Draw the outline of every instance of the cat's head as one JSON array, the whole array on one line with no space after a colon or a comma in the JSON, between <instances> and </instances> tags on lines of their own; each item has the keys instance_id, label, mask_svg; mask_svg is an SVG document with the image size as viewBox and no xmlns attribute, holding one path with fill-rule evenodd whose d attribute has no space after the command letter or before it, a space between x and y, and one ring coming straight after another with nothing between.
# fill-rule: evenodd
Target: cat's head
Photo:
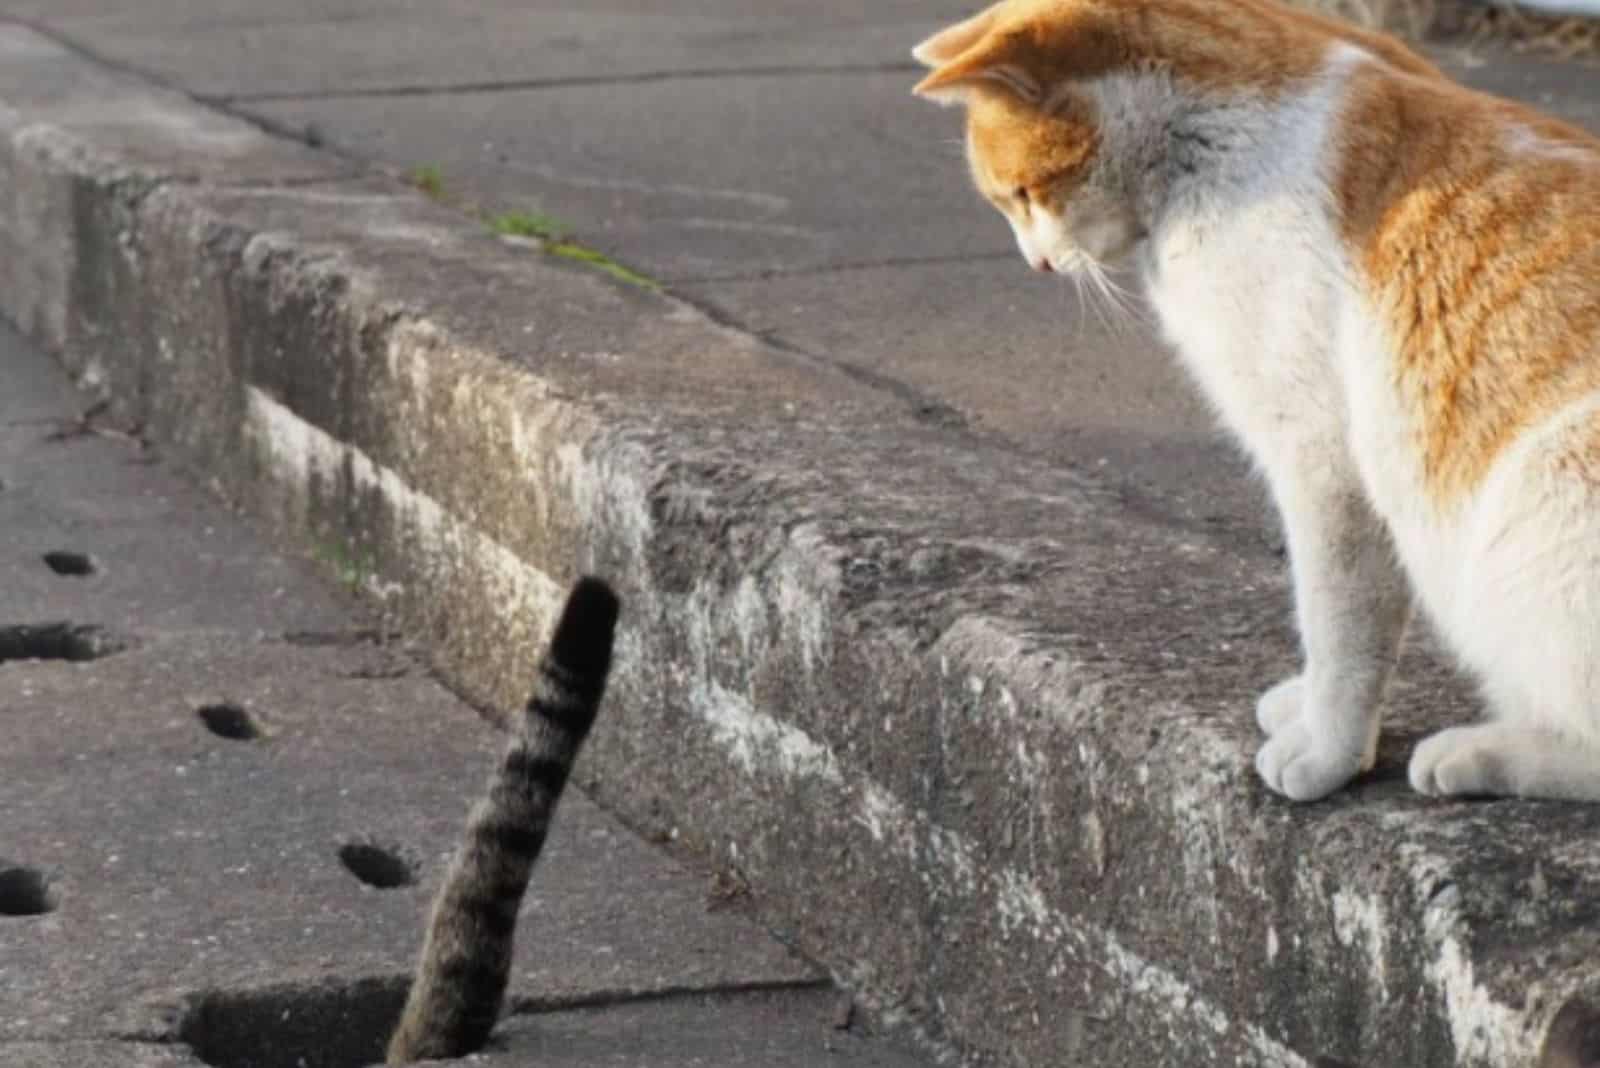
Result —
<instances>
[{"instance_id":1,"label":"cat's head","mask_svg":"<svg viewBox=\"0 0 1600 1068\"><path fill-rule=\"evenodd\" d=\"M968 159L977 188L1010 222L1023 255L1036 269L1093 271L1132 252L1144 237L1131 186L1163 164L1168 132L1163 121L1211 104L1266 100L1322 71L1334 45L1349 45L1407 75L1444 78L1434 66L1396 40L1292 5L1234 0L1003 0L979 14L936 34L915 48L912 55L932 70L913 91L941 103L966 105Z\"/></svg>"},{"instance_id":2,"label":"cat's head","mask_svg":"<svg viewBox=\"0 0 1600 1068\"><path fill-rule=\"evenodd\" d=\"M1144 236L1127 191L1115 180L1118 170L1102 158L1106 148L1096 101L1085 86L1085 79L1112 69L1117 48L1090 0L1004 0L980 14L934 35L912 50L916 59L933 69L914 90L916 94L947 105L965 105L967 158L977 190L1009 221L1023 257L1037 270L1075 273L1115 262L1130 253Z\"/></svg>"}]
</instances>

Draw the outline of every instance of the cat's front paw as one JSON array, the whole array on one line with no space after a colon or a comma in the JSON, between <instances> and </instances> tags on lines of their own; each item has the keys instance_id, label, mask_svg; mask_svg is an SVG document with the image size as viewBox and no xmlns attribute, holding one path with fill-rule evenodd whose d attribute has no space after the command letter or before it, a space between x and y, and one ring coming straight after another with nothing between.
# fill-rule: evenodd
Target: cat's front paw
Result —
<instances>
[{"instance_id":1,"label":"cat's front paw","mask_svg":"<svg viewBox=\"0 0 1600 1068\"><path fill-rule=\"evenodd\" d=\"M1304 707L1304 688L1303 675L1295 675L1280 682L1261 695L1256 704L1256 720L1261 730L1270 737L1283 726L1299 716Z\"/></svg>"},{"instance_id":2,"label":"cat's front paw","mask_svg":"<svg viewBox=\"0 0 1600 1068\"><path fill-rule=\"evenodd\" d=\"M1507 765L1509 761L1505 743L1489 724L1445 729L1423 740L1414 751L1408 770L1408 777L1415 791L1430 796L1512 796L1518 792Z\"/></svg>"},{"instance_id":3,"label":"cat's front paw","mask_svg":"<svg viewBox=\"0 0 1600 1068\"><path fill-rule=\"evenodd\" d=\"M1334 746L1319 744L1308 727L1307 717L1302 715L1278 726L1258 752L1255 763L1259 775L1270 789L1294 801L1314 801L1335 793L1362 771L1362 754Z\"/></svg>"}]
</instances>

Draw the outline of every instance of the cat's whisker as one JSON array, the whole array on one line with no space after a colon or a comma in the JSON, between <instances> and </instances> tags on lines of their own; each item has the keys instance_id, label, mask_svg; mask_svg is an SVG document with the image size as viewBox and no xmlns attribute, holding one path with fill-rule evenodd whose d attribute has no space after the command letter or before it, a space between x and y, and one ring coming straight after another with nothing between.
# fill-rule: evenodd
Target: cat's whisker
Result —
<instances>
[{"instance_id":1,"label":"cat's whisker","mask_svg":"<svg viewBox=\"0 0 1600 1068\"><path fill-rule=\"evenodd\" d=\"M1079 270L1088 283L1095 300L1101 311L1101 321L1107 333L1115 335L1117 331L1116 317L1102 279L1092 261L1085 260Z\"/></svg>"},{"instance_id":2,"label":"cat's whisker","mask_svg":"<svg viewBox=\"0 0 1600 1068\"><path fill-rule=\"evenodd\" d=\"M1103 310L1103 320L1107 332L1118 339L1128 336L1127 323L1131 313L1119 297L1119 293L1107 277L1103 267L1093 259L1081 257L1079 270L1088 280Z\"/></svg>"},{"instance_id":3,"label":"cat's whisker","mask_svg":"<svg viewBox=\"0 0 1600 1068\"><path fill-rule=\"evenodd\" d=\"M1088 266L1086 261L1075 273L1075 277L1085 279L1088 284L1086 288L1089 304L1094 310L1096 319L1104 333L1115 335L1116 331L1114 314L1108 305L1105 291L1100 287L1098 278L1092 266Z\"/></svg>"},{"instance_id":4,"label":"cat's whisker","mask_svg":"<svg viewBox=\"0 0 1600 1068\"><path fill-rule=\"evenodd\" d=\"M1072 276L1075 285L1083 299L1086 310L1093 321L1093 325L1101 332L1105 329L1104 315L1092 285L1081 273L1074 272Z\"/></svg>"},{"instance_id":5,"label":"cat's whisker","mask_svg":"<svg viewBox=\"0 0 1600 1068\"><path fill-rule=\"evenodd\" d=\"M1120 295L1129 314L1141 327L1153 328L1154 324L1141 289L1131 288L1119 281L1117 277L1132 273L1125 263L1114 267L1105 268L1105 273L1108 284Z\"/></svg>"},{"instance_id":6,"label":"cat's whisker","mask_svg":"<svg viewBox=\"0 0 1600 1068\"><path fill-rule=\"evenodd\" d=\"M1138 294L1117 280L1117 270L1102 266L1101 270L1107 284L1114 292L1131 301L1138 301Z\"/></svg>"},{"instance_id":7,"label":"cat's whisker","mask_svg":"<svg viewBox=\"0 0 1600 1068\"><path fill-rule=\"evenodd\" d=\"M1067 300L1066 293L1069 287L1075 298L1076 304L1076 314L1072 316L1079 343L1083 340L1085 333L1086 310L1081 282L1074 275L1069 275L1067 280L1071 283L1070 287L1066 286L1061 287L1063 303Z\"/></svg>"},{"instance_id":8,"label":"cat's whisker","mask_svg":"<svg viewBox=\"0 0 1600 1068\"><path fill-rule=\"evenodd\" d=\"M1125 336L1131 335L1134 327L1148 327L1150 324L1145 315L1140 297L1116 281L1111 272L1102 265L1096 264L1097 281L1120 316L1120 326Z\"/></svg>"}]
</instances>

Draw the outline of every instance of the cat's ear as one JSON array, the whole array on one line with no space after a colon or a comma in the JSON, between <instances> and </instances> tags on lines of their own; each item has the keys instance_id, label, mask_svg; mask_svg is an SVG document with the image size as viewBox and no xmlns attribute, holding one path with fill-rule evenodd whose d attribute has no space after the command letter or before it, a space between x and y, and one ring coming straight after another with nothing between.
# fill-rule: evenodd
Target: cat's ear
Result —
<instances>
[{"instance_id":1,"label":"cat's ear","mask_svg":"<svg viewBox=\"0 0 1600 1068\"><path fill-rule=\"evenodd\" d=\"M962 103L974 89L986 84L1002 87L1029 103L1039 103L1043 97L1043 85L1032 72L1034 67L1031 42L1023 32L998 32L985 24L977 38L952 58L941 63L912 90L914 94L946 105ZM967 24L962 24L945 33L964 29ZM940 40L936 37L922 47Z\"/></svg>"},{"instance_id":2,"label":"cat's ear","mask_svg":"<svg viewBox=\"0 0 1600 1068\"><path fill-rule=\"evenodd\" d=\"M935 68L950 63L977 44L994 24L1000 5L995 5L981 13L931 36L912 50L913 57L925 66Z\"/></svg>"}]
</instances>

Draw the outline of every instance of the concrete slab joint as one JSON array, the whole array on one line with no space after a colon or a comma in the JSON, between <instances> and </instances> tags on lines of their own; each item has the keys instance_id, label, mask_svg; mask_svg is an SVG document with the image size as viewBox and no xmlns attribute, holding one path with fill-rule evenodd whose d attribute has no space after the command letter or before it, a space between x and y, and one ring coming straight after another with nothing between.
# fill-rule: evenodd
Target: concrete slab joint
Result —
<instances>
[{"instance_id":1,"label":"concrete slab joint","mask_svg":"<svg viewBox=\"0 0 1600 1068\"><path fill-rule=\"evenodd\" d=\"M528 685L529 657L568 579L582 570L607 574L628 602L609 716L581 765L580 782L603 803L735 869L774 926L848 982L872 1010L977 1063L1508 1068L1592 1063L1592 999L1600 996L1600 866L1588 813L1543 805L1424 805L1403 788L1402 748L1461 692L1424 647L1410 653L1379 772L1339 800L1306 809L1276 803L1252 779L1249 698L1294 663L1284 580L1271 556L1139 518L1096 482L965 432L919 420L904 397L714 323L687 304L530 256L397 184L94 65L23 28L0 28L0 310L231 500L264 517L428 645L440 673L486 709L509 709Z\"/></svg>"}]
</instances>

